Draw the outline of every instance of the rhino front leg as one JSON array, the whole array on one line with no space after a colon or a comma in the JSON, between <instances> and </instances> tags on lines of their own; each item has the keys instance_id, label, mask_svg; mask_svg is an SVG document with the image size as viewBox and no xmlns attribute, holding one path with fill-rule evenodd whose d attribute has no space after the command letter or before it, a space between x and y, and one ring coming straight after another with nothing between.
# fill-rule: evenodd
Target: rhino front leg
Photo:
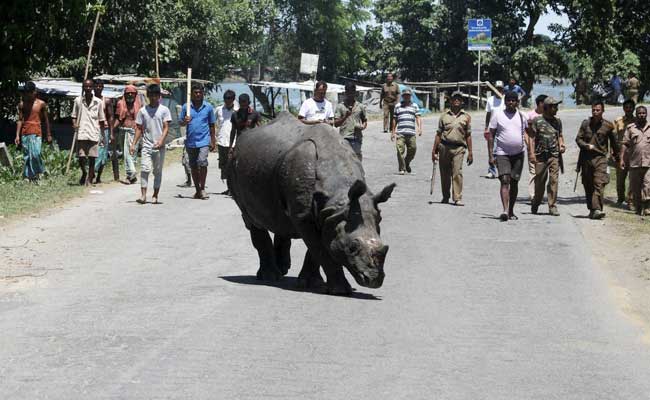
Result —
<instances>
[{"instance_id":1,"label":"rhino front leg","mask_svg":"<svg viewBox=\"0 0 650 400\"><path fill-rule=\"evenodd\" d=\"M298 287L306 289L310 289L323 292L327 289L325 283L320 273L320 265L314 258L311 252L307 250L303 264L303 266L298 278Z\"/></svg>"},{"instance_id":2,"label":"rhino front leg","mask_svg":"<svg viewBox=\"0 0 650 400\"><path fill-rule=\"evenodd\" d=\"M276 262L277 267L283 276L287 274L291 266L290 248L291 246L291 238L289 237L280 236L276 234L274 237L274 247Z\"/></svg>"},{"instance_id":3,"label":"rhino front leg","mask_svg":"<svg viewBox=\"0 0 650 400\"><path fill-rule=\"evenodd\" d=\"M270 281L274 282L279 280L282 275L277 266L275 252L273 243L267 230L251 227L250 230L251 239L254 246L258 252L260 263L259 269L257 273L257 280Z\"/></svg>"},{"instance_id":4,"label":"rhino front leg","mask_svg":"<svg viewBox=\"0 0 650 400\"><path fill-rule=\"evenodd\" d=\"M340 265L335 264L333 260L329 260L323 264L323 268L325 272L327 279L327 290L329 294L334 295L350 295L352 292L352 288L345 276L343 269Z\"/></svg>"}]
</instances>

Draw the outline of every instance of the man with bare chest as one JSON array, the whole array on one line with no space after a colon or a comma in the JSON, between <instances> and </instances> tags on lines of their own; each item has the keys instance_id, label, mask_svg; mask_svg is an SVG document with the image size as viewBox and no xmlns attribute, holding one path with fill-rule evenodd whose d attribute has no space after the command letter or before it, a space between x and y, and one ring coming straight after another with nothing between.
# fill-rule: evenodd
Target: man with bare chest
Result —
<instances>
[{"instance_id":1,"label":"man with bare chest","mask_svg":"<svg viewBox=\"0 0 650 400\"><path fill-rule=\"evenodd\" d=\"M36 97L36 87L34 82L27 82L24 87L21 101L18 107L18 120L16 132L15 144L18 145L22 143L23 151L24 167L23 176L31 181L37 181L41 175L45 170L41 157L42 135L42 124L44 121L47 135L46 139L48 143L52 143L52 138L47 111L47 104Z\"/></svg>"}]
</instances>

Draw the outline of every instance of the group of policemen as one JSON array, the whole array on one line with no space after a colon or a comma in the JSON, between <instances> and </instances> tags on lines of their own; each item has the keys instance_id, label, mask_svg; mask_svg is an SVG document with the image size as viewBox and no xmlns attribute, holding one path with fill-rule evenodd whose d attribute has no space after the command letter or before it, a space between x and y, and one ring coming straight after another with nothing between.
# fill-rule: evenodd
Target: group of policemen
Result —
<instances>
[{"instance_id":1,"label":"group of policemen","mask_svg":"<svg viewBox=\"0 0 650 400\"><path fill-rule=\"evenodd\" d=\"M637 107L632 98L624 102L625 115L611 122L603 118L605 107L601 101L591 105L591 116L581 123L576 139L580 151L576 172L580 174L585 193L585 199L590 219L601 219L605 217L603 209L604 188L609 181L608 160L612 160L617 169L618 204L628 203L629 208L641 215L650 215L650 205L643 194L650 190L644 182L648 179L638 175L630 155L634 141L635 129L648 137L650 126L646 120L647 110L642 106ZM534 184L531 193L531 213L537 214L546 188L550 215L559 215L556 204L560 171L564 169L562 154L565 150L562 123L557 114L559 101L547 96L537 96L537 108L524 117L526 122L522 119L522 139L525 143ZM462 169L465 152L468 166L473 163L471 128L471 116L462 109L463 99L461 92L453 92L450 101L450 108L441 115L432 154L433 163L440 161L440 168L443 203L450 202L450 186L453 186L453 200L455 205L462 205L462 188L463 180ZM626 193L625 181L630 170L630 187ZM647 168L640 168L641 176L643 171L647 172ZM498 137L499 132L491 132ZM511 205L510 214L514 215ZM508 182L514 185L518 182Z\"/></svg>"}]
</instances>

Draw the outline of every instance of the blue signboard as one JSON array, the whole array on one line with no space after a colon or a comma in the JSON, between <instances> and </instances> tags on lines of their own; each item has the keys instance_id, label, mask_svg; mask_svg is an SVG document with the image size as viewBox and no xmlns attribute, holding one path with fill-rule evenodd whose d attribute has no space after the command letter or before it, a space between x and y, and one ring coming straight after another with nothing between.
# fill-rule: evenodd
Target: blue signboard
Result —
<instances>
[{"instance_id":1,"label":"blue signboard","mask_svg":"<svg viewBox=\"0 0 650 400\"><path fill-rule=\"evenodd\" d=\"M468 50L472 51L485 50L492 50L492 24L491 19L470 19L468 25Z\"/></svg>"}]
</instances>

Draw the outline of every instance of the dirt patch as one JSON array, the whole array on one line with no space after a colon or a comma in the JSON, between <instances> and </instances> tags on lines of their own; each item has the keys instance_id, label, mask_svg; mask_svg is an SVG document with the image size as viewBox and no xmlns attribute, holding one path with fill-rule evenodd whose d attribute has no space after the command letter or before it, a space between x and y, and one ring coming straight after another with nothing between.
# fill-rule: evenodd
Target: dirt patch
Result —
<instances>
[{"instance_id":1,"label":"dirt patch","mask_svg":"<svg viewBox=\"0 0 650 400\"><path fill-rule=\"evenodd\" d=\"M610 218L605 225L583 224L582 229L585 236L590 242L595 263L603 268L607 274L614 297L623 312L636 324L640 325L644 332L643 341L650 344L650 253L648 245L650 241L650 219L626 215L622 218ZM611 208L607 214L613 214ZM628 221L632 218L636 221Z\"/></svg>"}]
</instances>

